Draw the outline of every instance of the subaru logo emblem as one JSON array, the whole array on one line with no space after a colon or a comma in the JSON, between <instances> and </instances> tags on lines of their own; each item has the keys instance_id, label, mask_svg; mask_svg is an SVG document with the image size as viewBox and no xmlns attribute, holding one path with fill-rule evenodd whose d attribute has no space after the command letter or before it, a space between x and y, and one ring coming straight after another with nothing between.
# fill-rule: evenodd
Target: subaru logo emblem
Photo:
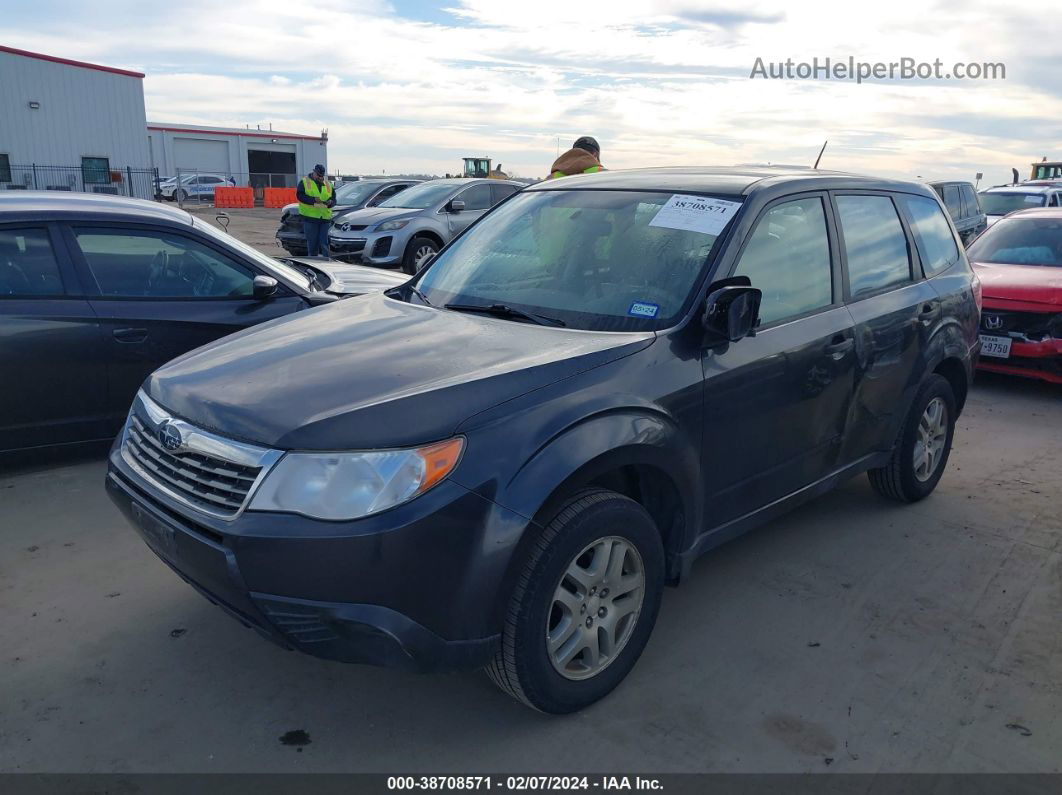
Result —
<instances>
[{"instance_id":1,"label":"subaru logo emblem","mask_svg":"<svg viewBox=\"0 0 1062 795\"><path fill-rule=\"evenodd\" d=\"M169 422L165 422L157 429L157 437L162 446L168 451L172 452L178 450L182 445L184 440L178 428Z\"/></svg>"},{"instance_id":2,"label":"subaru logo emblem","mask_svg":"<svg viewBox=\"0 0 1062 795\"><path fill-rule=\"evenodd\" d=\"M1002 328L1003 324L1003 318L998 315L985 315L984 320L985 328L989 330L998 330Z\"/></svg>"}]
</instances>

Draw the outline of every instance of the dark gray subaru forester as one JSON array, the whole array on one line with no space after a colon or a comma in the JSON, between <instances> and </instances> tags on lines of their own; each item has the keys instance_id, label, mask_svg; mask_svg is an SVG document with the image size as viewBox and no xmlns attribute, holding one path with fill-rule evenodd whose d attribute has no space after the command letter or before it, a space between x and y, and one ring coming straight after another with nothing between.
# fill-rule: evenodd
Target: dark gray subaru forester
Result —
<instances>
[{"instance_id":1,"label":"dark gray subaru forester","mask_svg":"<svg viewBox=\"0 0 1062 795\"><path fill-rule=\"evenodd\" d=\"M942 477L978 350L979 285L937 195L924 185L809 170L653 169L579 176L541 183L509 198L449 245L413 280L386 293L353 298L244 331L180 357L147 378L111 454L107 485L112 497L158 556L209 599L280 644L326 658L426 670L486 667L497 685L534 708L557 713L574 711L604 696L627 675L650 638L664 585L681 582L697 555L863 471L884 496L907 503L927 497Z\"/></svg>"}]
</instances>

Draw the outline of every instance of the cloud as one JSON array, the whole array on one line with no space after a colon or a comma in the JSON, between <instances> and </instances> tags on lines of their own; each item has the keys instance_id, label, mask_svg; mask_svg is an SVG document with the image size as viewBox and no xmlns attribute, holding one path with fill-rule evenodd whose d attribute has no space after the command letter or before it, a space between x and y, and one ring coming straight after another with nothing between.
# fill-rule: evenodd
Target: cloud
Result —
<instances>
[{"instance_id":1,"label":"cloud","mask_svg":"<svg viewBox=\"0 0 1062 795\"><path fill-rule=\"evenodd\" d=\"M4 20L10 43L19 47L144 71L148 114L153 120L218 125L273 124L274 129L314 134L329 128L329 164L351 172L455 171L462 155L487 154L523 175L544 175L558 147L587 132L601 139L608 167L752 162L810 162L828 137L824 166L896 176L969 177L983 170L987 181L1009 179L1009 169L1057 152L1062 103L1057 86L1061 21L1047 0L1001 9L996 0L971 0L957 18L953 4L903 0L871 5L832 0L814 4L679 0L539 0L533 4L456 0L441 8L418 0L317 0L311 13L289 0L185 0L180 4L143 4L134 11L116 0L91 4L46 0L17 8ZM897 81L859 86L849 82L749 80L755 58L809 60L815 57L890 62L907 56L922 60L1005 62L1006 81Z\"/></svg>"}]
</instances>

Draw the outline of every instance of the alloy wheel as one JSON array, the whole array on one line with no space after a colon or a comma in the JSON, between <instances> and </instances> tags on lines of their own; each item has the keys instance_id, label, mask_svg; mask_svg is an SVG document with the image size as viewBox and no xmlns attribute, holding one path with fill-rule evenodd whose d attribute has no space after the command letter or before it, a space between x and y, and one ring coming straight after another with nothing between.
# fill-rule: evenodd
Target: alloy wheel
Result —
<instances>
[{"instance_id":1,"label":"alloy wheel","mask_svg":"<svg viewBox=\"0 0 1062 795\"><path fill-rule=\"evenodd\" d=\"M948 409L941 397L935 397L927 405L919 422L913 453L915 477L922 482L929 480L934 474L942 459L948 433Z\"/></svg>"},{"instance_id":2,"label":"alloy wheel","mask_svg":"<svg viewBox=\"0 0 1062 795\"><path fill-rule=\"evenodd\" d=\"M551 662L558 673L570 680L584 680L597 675L619 656L637 624L644 598L645 572L641 556L634 545L622 538L612 536L596 540L583 549L569 564L555 590L547 621L545 641Z\"/></svg>"},{"instance_id":3,"label":"alloy wheel","mask_svg":"<svg viewBox=\"0 0 1062 795\"><path fill-rule=\"evenodd\" d=\"M432 255L436 253L436 249L429 245L422 245L414 251L414 264L415 270L419 272L422 268L426 260Z\"/></svg>"}]
</instances>

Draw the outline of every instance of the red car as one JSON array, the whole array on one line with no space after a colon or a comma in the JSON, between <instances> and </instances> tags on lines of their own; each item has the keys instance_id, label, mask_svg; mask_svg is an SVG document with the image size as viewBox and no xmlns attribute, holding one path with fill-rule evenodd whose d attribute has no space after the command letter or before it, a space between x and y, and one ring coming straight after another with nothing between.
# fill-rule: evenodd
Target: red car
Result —
<instances>
[{"instance_id":1,"label":"red car","mask_svg":"<svg viewBox=\"0 0 1062 795\"><path fill-rule=\"evenodd\" d=\"M1044 208L1024 210L1009 214L988 229L971 244L967 253L982 284L983 306L980 329L982 346L979 368L986 370L1030 377L1062 384L1062 208Z\"/></svg>"}]
</instances>

